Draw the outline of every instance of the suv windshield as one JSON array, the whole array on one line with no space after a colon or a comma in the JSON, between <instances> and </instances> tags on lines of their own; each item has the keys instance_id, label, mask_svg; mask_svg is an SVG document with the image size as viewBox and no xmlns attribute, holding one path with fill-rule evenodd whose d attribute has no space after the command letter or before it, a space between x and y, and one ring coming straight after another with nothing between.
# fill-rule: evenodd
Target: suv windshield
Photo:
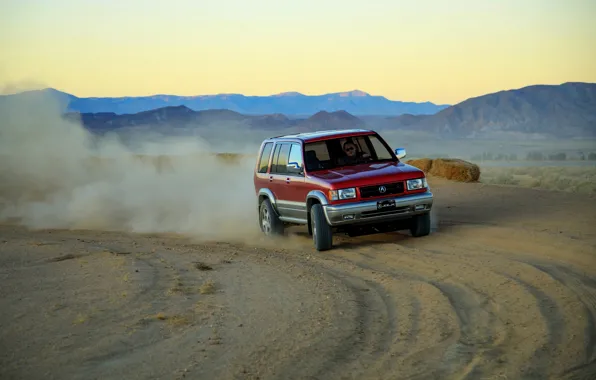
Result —
<instances>
[{"instance_id":1,"label":"suv windshield","mask_svg":"<svg viewBox=\"0 0 596 380\"><path fill-rule=\"evenodd\" d=\"M325 170L365 163L394 161L395 159L391 152L379 138L377 135L365 135L361 136L352 136L345 138L330 139L311 143L305 143L304 148L305 166L307 171Z\"/></svg>"}]
</instances>

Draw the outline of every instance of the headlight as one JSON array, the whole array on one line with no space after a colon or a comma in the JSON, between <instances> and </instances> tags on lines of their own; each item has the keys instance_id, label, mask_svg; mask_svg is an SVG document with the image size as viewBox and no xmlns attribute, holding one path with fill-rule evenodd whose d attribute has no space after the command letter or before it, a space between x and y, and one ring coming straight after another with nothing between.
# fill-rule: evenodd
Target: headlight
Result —
<instances>
[{"instance_id":1,"label":"headlight","mask_svg":"<svg viewBox=\"0 0 596 380\"><path fill-rule=\"evenodd\" d=\"M427 187L427 183L426 178L419 178L421 179L417 179L407 180L406 185L407 183L407 188L409 191L414 190L422 189Z\"/></svg>"},{"instance_id":2,"label":"headlight","mask_svg":"<svg viewBox=\"0 0 596 380\"><path fill-rule=\"evenodd\" d=\"M356 192L355 188L346 188L348 189L330 190L330 196L331 200L336 200L351 199L356 197Z\"/></svg>"}]
</instances>

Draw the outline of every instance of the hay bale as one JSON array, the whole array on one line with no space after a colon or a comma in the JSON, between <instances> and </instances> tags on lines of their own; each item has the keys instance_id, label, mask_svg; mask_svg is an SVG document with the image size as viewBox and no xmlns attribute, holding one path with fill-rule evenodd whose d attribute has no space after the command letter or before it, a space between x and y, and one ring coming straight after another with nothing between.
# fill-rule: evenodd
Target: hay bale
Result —
<instances>
[{"instance_id":1,"label":"hay bale","mask_svg":"<svg viewBox=\"0 0 596 380\"><path fill-rule=\"evenodd\" d=\"M445 178L446 179L461 182L477 182L480 177L480 169L478 165L461 159L444 159L440 158L436 159L432 159L424 158L425 159L411 160L405 162L422 170L428 175Z\"/></svg>"},{"instance_id":2,"label":"hay bale","mask_svg":"<svg viewBox=\"0 0 596 380\"><path fill-rule=\"evenodd\" d=\"M432 165L432 159L427 158L423 158L421 159L413 159L406 161L406 164L411 165L418 168L427 174L430 170Z\"/></svg>"},{"instance_id":3,"label":"hay bale","mask_svg":"<svg viewBox=\"0 0 596 380\"><path fill-rule=\"evenodd\" d=\"M433 160L431 169L429 173L434 176L440 177L455 181L464 182L478 182L480 175L480 169L477 165L467 161L459 159L436 159Z\"/></svg>"}]
</instances>

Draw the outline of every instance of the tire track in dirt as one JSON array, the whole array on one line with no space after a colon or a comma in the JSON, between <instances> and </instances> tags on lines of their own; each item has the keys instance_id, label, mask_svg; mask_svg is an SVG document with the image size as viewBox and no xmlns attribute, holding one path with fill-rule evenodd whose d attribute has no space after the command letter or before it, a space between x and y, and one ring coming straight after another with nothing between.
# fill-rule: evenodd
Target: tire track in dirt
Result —
<instances>
[{"instance_id":1,"label":"tire track in dirt","mask_svg":"<svg viewBox=\"0 0 596 380\"><path fill-rule=\"evenodd\" d=\"M566 309L571 301L555 292L554 296L547 296L552 287L547 284L537 286L519 278L522 264L513 255L494 256L493 252L484 252L475 260L468 251L474 243L461 242L448 247L427 249L413 243L413 252L404 252L416 256L404 260L399 258L391 265L377 265L370 251L375 250L382 252L401 251L395 249L399 245L382 243L374 248L362 249L338 250L333 257L371 271L388 274L395 279L407 277L436 287L451 306L451 312L458 322L458 327L454 333L458 338L442 349L442 365L411 378L422 378L433 376L440 378L475 378L500 375L526 378L543 378L549 374L563 374L566 368L570 368L581 352L577 340L563 344L564 335L560 326L565 326L575 334L584 332L588 339L584 345L585 365L590 365L594 352L592 312L585 311L587 322L582 328L572 321L575 312ZM488 294L475 286L470 272L486 272L488 258L489 272L482 274L483 280L476 283L487 289L493 286L503 289L503 293L496 296ZM423 266L431 265L442 268L455 267L443 280L436 280L424 272L431 272ZM436 340L432 346L419 352L431 363L438 358L431 353L443 342ZM581 278L569 268L564 268L574 278ZM462 282L448 281L458 277L470 280ZM566 288L576 291L579 287L574 287L567 281ZM590 368L580 376L591 376ZM581 297L589 297L594 294L583 292ZM519 351L520 345L524 347L523 355L518 355ZM409 353L410 358L416 357L417 353ZM522 360L515 360L514 356L522 356ZM548 363L556 363L549 370ZM518 295L517 303L513 296L507 294ZM564 351L569 354L560 356ZM538 317L541 323L535 323ZM524 329L530 332L522 333Z\"/></svg>"},{"instance_id":2,"label":"tire track in dirt","mask_svg":"<svg viewBox=\"0 0 596 380\"><path fill-rule=\"evenodd\" d=\"M417 327L413 329L408 341L410 345L418 340L419 326L421 321L420 314L421 305L430 308L430 303L438 303L442 302L451 314L446 318L438 318L435 324L427 327L439 331L438 337L433 344L428 347L417 350L402 348L397 356L402 356L402 364L410 363L416 370L416 374L410 378L427 378L432 375L441 378L458 375L462 378L465 373L471 374L473 378L481 373L472 373L474 363L478 361L481 353L488 350L498 350L499 338L495 338L497 319L494 314L494 308L486 296L460 284L449 283L447 278L440 280L435 280L413 273L387 269L360 263L355 265L368 270L388 275L394 280L403 282L404 278L416 284L415 287L429 287L435 290L428 293L433 294L432 299L416 298L409 302L414 305L415 312L403 317L409 319L409 324ZM425 369L417 368L422 359L429 361L443 360L444 364L435 367L427 365ZM391 358L387 357L384 368L391 369L397 369L388 364ZM458 363L456 368L453 363Z\"/></svg>"},{"instance_id":3,"label":"tire track in dirt","mask_svg":"<svg viewBox=\"0 0 596 380\"><path fill-rule=\"evenodd\" d=\"M506 239L501 238L497 242L488 233L490 246L485 248L485 252L509 259L512 265L502 272L524 287L536 298L542 321L546 326L546 334L549 342L537 347L531 360L529 377L533 371L537 377L553 374L558 377L568 378L594 378L596 374L594 355L596 348L595 325L595 306L596 283L594 275L596 268L596 247L593 240L580 240L575 237L559 234L534 232L520 241L505 243ZM499 234L513 236L517 234L510 231L500 231ZM585 271L591 271L591 276ZM518 249L512 250L513 245ZM512 268L519 268L515 272Z\"/></svg>"},{"instance_id":4,"label":"tire track in dirt","mask_svg":"<svg viewBox=\"0 0 596 380\"><path fill-rule=\"evenodd\" d=\"M584 338L584 357L583 362L571 368L565 370L560 374L567 379L596 379L596 282L595 280L561 265L538 263L527 263L528 264L547 275L574 293L583 306L582 313L578 314L575 318L585 319Z\"/></svg>"},{"instance_id":5,"label":"tire track in dirt","mask_svg":"<svg viewBox=\"0 0 596 380\"><path fill-rule=\"evenodd\" d=\"M396 361L403 353L408 353L408 349L403 346L416 340L416 335L420 327L421 318L419 318L421 303L425 304L427 303L410 296L396 298L396 292L387 292L385 296L386 304L395 303L400 308L412 310L411 312L403 316L394 311L391 314L396 322L409 326L405 333L406 339L401 340L394 338L392 344L384 344L385 348L380 353L373 363L373 366L378 372L372 369L359 375L363 376L378 376L383 379L389 370L397 370ZM419 276L404 273L404 272L399 273L348 261L343 260L344 264L351 266L355 265L378 278L380 273L384 285L388 281L399 281L404 282L404 280L417 282L434 288L435 297L442 295L446 292L446 287L439 283L432 284ZM437 324L442 327L443 331L438 332L444 342L454 335L454 331L446 333L444 330L445 326L453 325L453 321L446 320L439 317ZM335 258L330 259L332 266L337 267L337 261L343 261ZM376 281L364 276L362 280L370 282ZM428 370L420 375L428 375L432 371ZM344 272L349 273L349 268L341 268ZM321 263L326 269L329 266ZM357 274L353 270L351 274ZM401 283L397 285L401 288ZM455 326L451 328L455 330Z\"/></svg>"},{"instance_id":6,"label":"tire track in dirt","mask_svg":"<svg viewBox=\"0 0 596 380\"><path fill-rule=\"evenodd\" d=\"M527 365L529 369L526 373L527 376L543 379L548 377L551 369L550 362L553 357L557 357L556 351L558 346L563 342L563 333L561 330L565 325L564 317L556 300L537 287L523 280L504 274L508 278L521 286L535 299L541 318L541 322L545 324L544 342L536 345Z\"/></svg>"},{"instance_id":7,"label":"tire track in dirt","mask_svg":"<svg viewBox=\"0 0 596 380\"><path fill-rule=\"evenodd\" d=\"M100 355L87 357L81 367L82 378L95 373L99 376L108 373L116 376L123 371L129 361L142 361L144 356L153 356L156 352L165 351L173 352L180 347L193 347L199 342L214 339L210 343L217 344L218 337L213 334L213 330L195 329L195 327L202 327L208 322L213 324L219 310L208 312L197 304L201 292L199 287L202 276L191 276L200 271L191 269L191 263L179 260L175 253L168 251L167 248L157 249L146 242L135 246L129 259L136 268L141 262L149 271L139 270L136 292L130 297L126 310L117 310L112 313L104 313L103 319L108 321L103 327L107 329L116 322L125 326L128 335L135 339L120 340L122 344L116 344L112 341L107 341L105 345L99 347ZM188 362L195 360L197 352L192 351L177 354L179 361L182 357ZM109 251L118 251L121 245L131 243L126 241L119 244L107 243ZM134 372L126 375L135 377Z\"/></svg>"},{"instance_id":8,"label":"tire track in dirt","mask_svg":"<svg viewBox=\"0 0 596 380\"><path fill-rule=\"evenodd\" d=\"M234 378L238 376L242 378L273 378L288 379L349 377L358 379L363 367L374 364L391 344L395 334L395 312L385 289L378 284L330 267L323 267L311 259L306 259L298 255L287 254L287 251L268 250L238 255L237 260L258 262L266 265L274 270L294 274L299 273L302 282L315 276L317 291L327 290L326 294L320 294L326 302L318 306L325 312L305 315L299 320L306 327L299 327L279 321L273 336L255 344L236 359L244 363L256 363L258 368L235 368L233 363L230 370L218 374L218 378ZM311 321L313 317L321 320L321 326L313 326ZM259 305L259 312L265 312L268 305ZM219 244L222 249L228 251L231 245ZM296 336L294 331L304 331L304 336ZM240 253L247 248L239 247ZM264 338L262 334L257 340Z\"/></svg>"},{"instance_id":9,"label":"tire track in dirt","mask_svg":"<svg viewBox=\"0 0 596 380\"><path fill-rule=\"evenodd\" d=\"M192 301L166 294L175 285L180 273L157 253L147 254L145 247L136 247L127 255L114 254L135 244L128 238L113 234L106 241L86 242L94 245L85 245L67 238L63 239L62 248L67 253L56 256L53 251L46 251L47 244L35 244L35 256L70 257L60 261L38 259L23 261L22 265L6 268L8 278L26 275L32 271L46 277L50 273L65 275L59 282L66 291L72 293L66 304L57 309L45 305L50 331L61 331L61 335L48 337L48 328L35 333L44 336L33 345L42 352L43 360L38 360L30 366L30 371L34 371L36 367L59 368L62 374L70 378L87 378L96 374L100 377L114 374L131 361L139 362L144 361L143 354L151 356L153 352L168 346L175 351L174 340L192 340L196 337L180 335L180 327L174 324L182 319L183 324L191 325L196 321L183 321L184 315L173 315L166 313L165 317L182 317L170 324L168 318L158 318L157 313L162 310L177 310L188 308ZM88 282L103 286L106 281L120 284L104 296L97 294L94 304L87 305L84 299ZM81 310L85 318L70 326L65 317L72 314L71 310ZM58 234L69 236L85 235L90 232L71 232L59 231ZM14 334L11 329L19 327L15 323L5 323L10 329L4 329L3 334ZM55 279L44 284L48 290L53 289ZM5 370L15 370L17 362L5 367ZM76 355L63 355L76 347ZM31 351L29 360L34 360L37 351ZM39 232L32 232L34 236L45 236ZM30 313L26 319L35 319ZM47 339L48 347L43 346ZM162 326L171 327L169 331ZM97 245L97 242L108 244Z\"/></svg>"},{"instance_id":10,"label":"tire track in dirt","mask_svg":"<svg viewBox=\"0 0 596 380\"><path fill-rule=\"evenodd\" d=\"M318 271L323 270L325 275L338 281L351 293L353 306L355 313L347 324L343 322L341 316L347 313L345 305L343 310L338 307L339 319L331 322L337 322L342 324L347 333L339 337L329 337L325 335L312 341L306 348L297 352L294 359L286 363L281 371L280 379L301 378L323 379L328 378L359 378L362 373L362 369L377 362L390 348L396 333L395 320L395 310L387 292L383 287L376 283L330 269L322 267L316 267ZM313 368L302 375L295 370L303 366ZM329 352L326 356L313 355L314 352ZM333 345L329 345L332 339ZM309 362L313 363L305 366Z\"/></svg>"}]
</instances>

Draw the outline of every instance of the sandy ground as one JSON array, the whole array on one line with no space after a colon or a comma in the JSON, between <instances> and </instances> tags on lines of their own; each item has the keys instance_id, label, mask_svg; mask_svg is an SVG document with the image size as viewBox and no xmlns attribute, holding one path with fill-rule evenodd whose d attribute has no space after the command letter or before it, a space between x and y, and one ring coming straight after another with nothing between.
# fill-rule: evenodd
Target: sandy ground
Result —
<instances>
[{"instance_id":1,"label":"sandy ground","mask_svg":"<svg viewBox=\"0 0 596 380\"><path fill-rule=\"evenodd\" d=\"M593 196L432 180L436 201L436 230L429 237L414 239L403 232L354 238L335 236L335 250L316 253L304 228L295 228L280 242L229 243L196 241L184 236L89 231L45 230L32 231L13 224L0 225L0 379L411 379L596 379L596 204Z\"/></svg>"}]
</instances>

